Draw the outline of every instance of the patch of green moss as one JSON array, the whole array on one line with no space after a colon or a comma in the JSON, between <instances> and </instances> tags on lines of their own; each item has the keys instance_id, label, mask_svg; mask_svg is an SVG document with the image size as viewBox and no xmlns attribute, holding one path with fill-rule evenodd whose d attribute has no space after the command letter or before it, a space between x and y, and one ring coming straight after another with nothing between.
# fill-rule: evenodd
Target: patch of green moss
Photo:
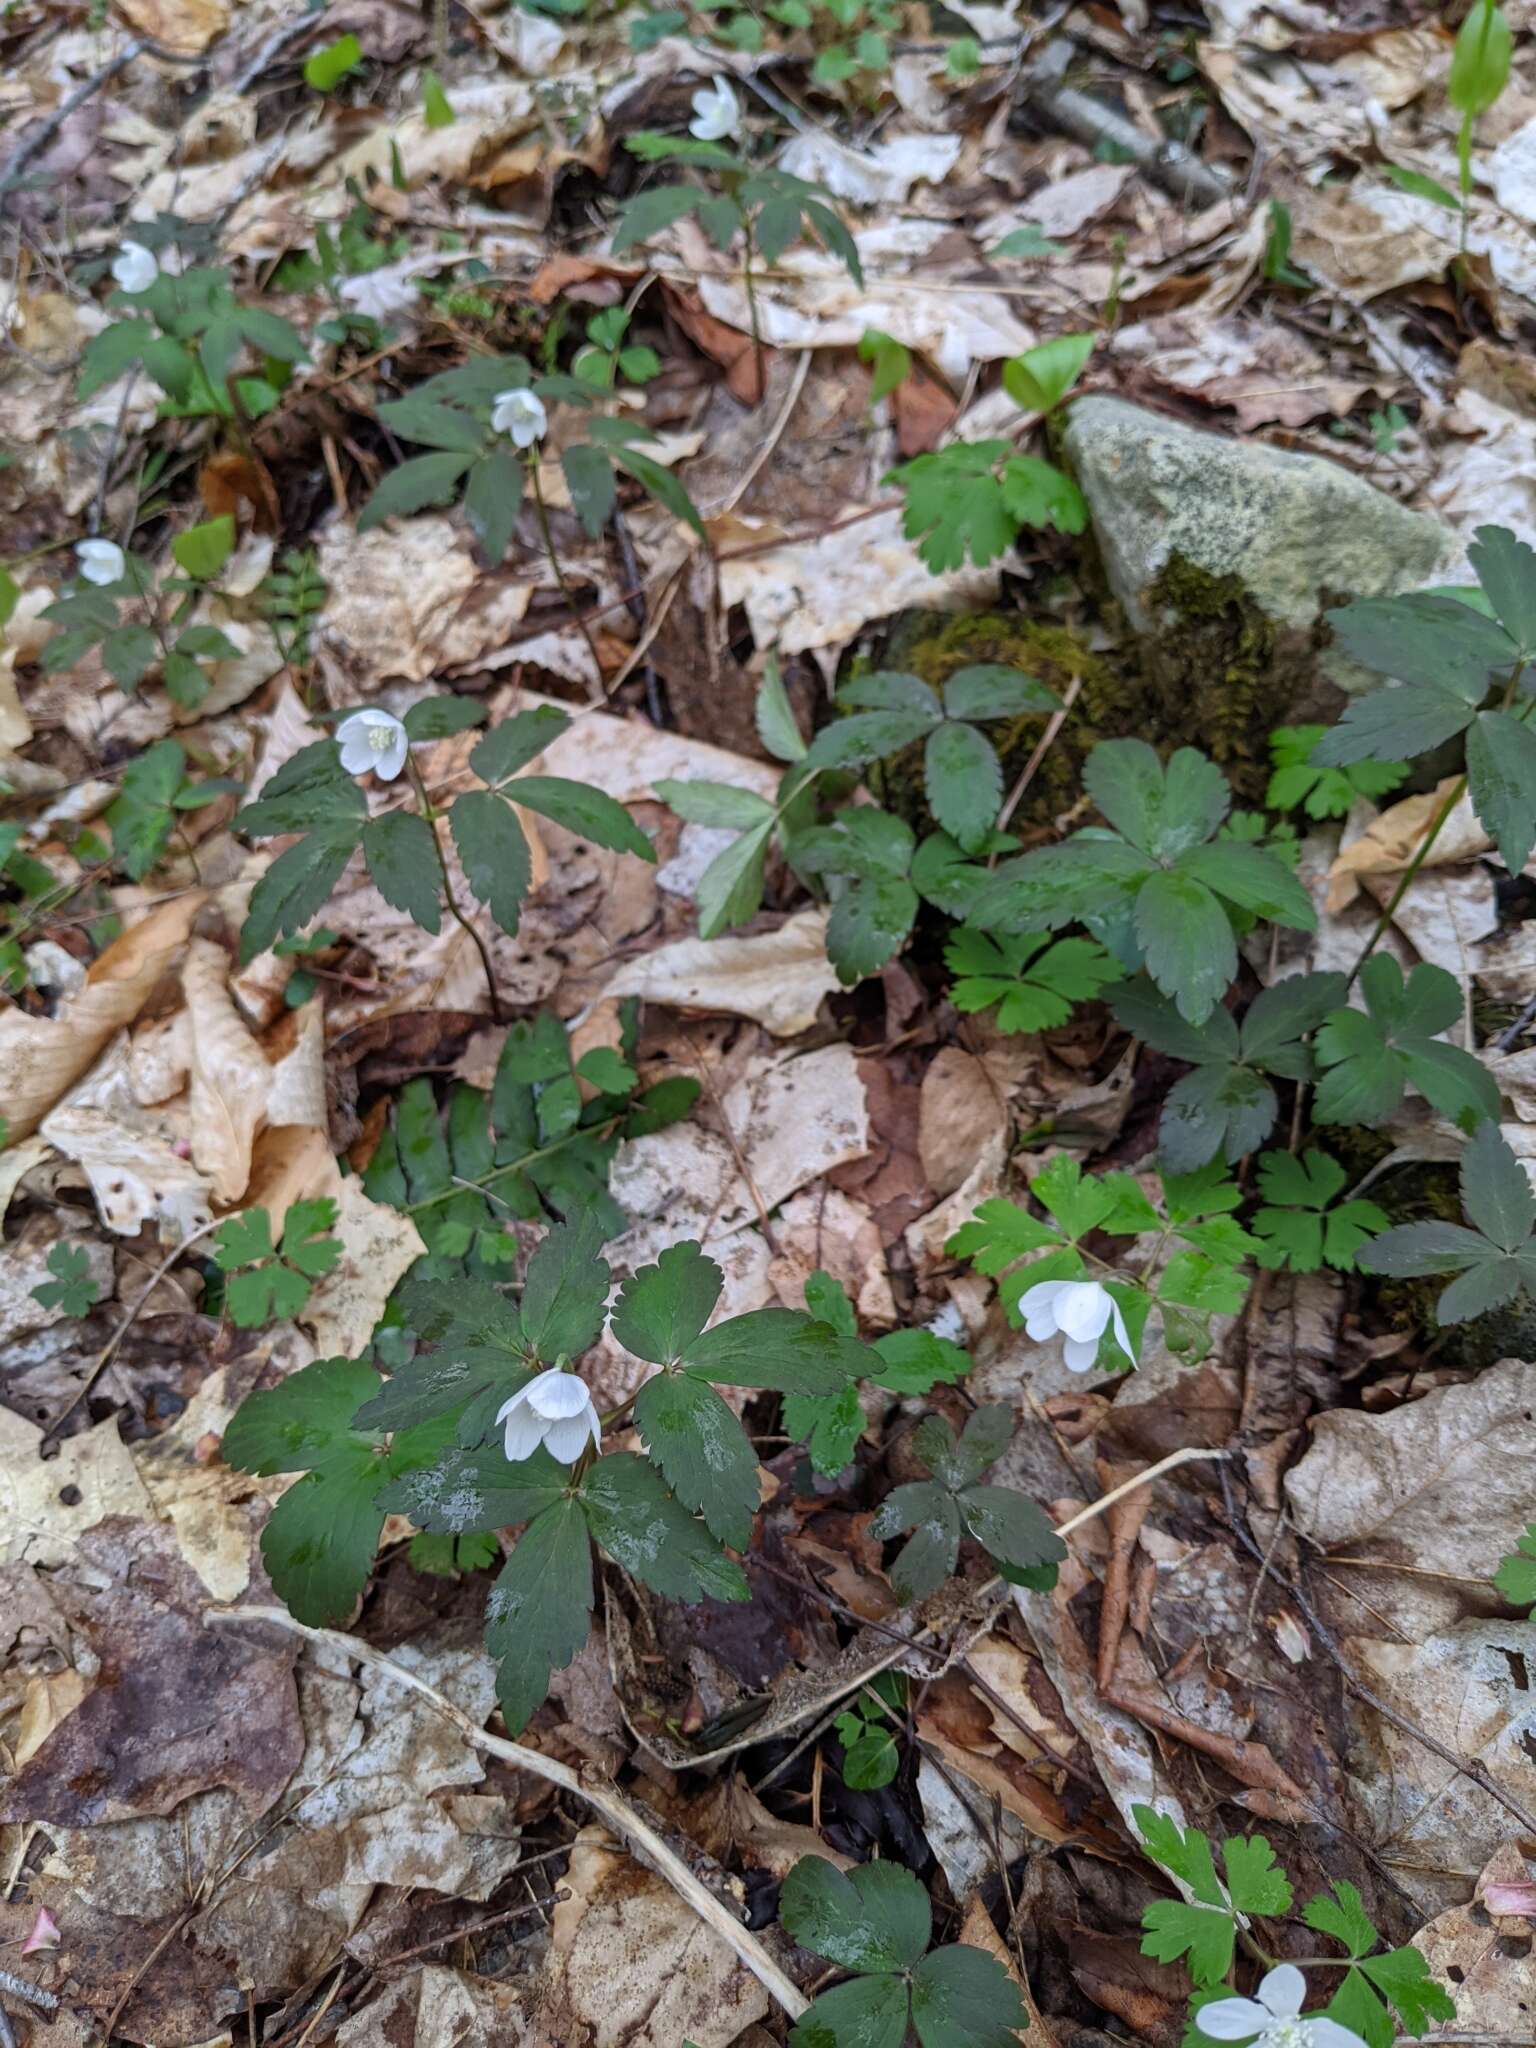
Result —
<instances>
[{"instance_id":1,"label":"patch of green moss","mask_svg":"<svg viewBox=\"0 0 1536 2048\"><path fill-rule=\"evenodd\" d=\"M1312 683L1316 653L1309 645L1297 646L1261 611L1235 575L1218 576L1173 554L1149 591L1158 626L1141 640L1140 655L1156 705L1159 728L1170 739L1199 746L1227 772L1238 803L1260 803L1271 771L1267 737L1276 726L1290 722Z\"/></svg>"}]
</instances>

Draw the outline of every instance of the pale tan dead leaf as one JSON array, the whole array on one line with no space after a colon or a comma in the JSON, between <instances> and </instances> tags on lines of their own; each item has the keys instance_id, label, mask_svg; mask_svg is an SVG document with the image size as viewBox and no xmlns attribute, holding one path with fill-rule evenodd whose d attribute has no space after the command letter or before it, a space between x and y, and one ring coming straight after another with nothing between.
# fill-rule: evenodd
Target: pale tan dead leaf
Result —
<instances>
[{"instance_id":1,"label":"pale tan dead leaf","mask_svg":"<svg viewBox=\"0 0 1536 2048\"><path fill-rule=\"evenodd\" d=\"M381 179L388 187L395 163L407 190L434 178L457 183L478 181L482 173L494 180L495 157L502 144L525 131L537 117L532 83L521 79L491 78L454 85L452 92L453 122L433 129L422 110L413 111L394 123L382 123L345 153L328 169L327 184L356 181L365 186Z\"/></svg>"},{"instance_id":2,"label":"pale tan dead leaf","mask_svg":"<svg viewBox=\"0 0 1536 2048\"><path fill-rule=\"evenodd\" d=\"M333 1271L316 1282L300 1319L311 1333L319 1355L356 1356L369 1341L392 1288L426 1248L410 1216L368 1197L356 1176L342 1176L322 1129L290 1127L265 1131L256 1147L248 1200L254 1205L265 1206L276 1219L297 1199L328 1197L336 1202L338 1214L332 1232L343 1244L343 1256Z\"/></svg>"},{"instance_id":3,"label":"pale tan dead leaf","mask_svg":"<svg viewBox=\"0 0 1536 2048\"><path fill-rule=\"evenodd\" d=\"M140 32L166 48L187 55L200 53L226 31L230 18L228 0L116 0L117 9Z\"/></svg>"},{"instance_id":4,"label":"pale tan dead leaf","mask_svg":"<svg viewBox=\"0 0 1536 2048\"><path fill-rule=\"evenodd\" d=\"M272 1069L262 1049L237 1013L228 991L229 959L223 948L209 940L192 939L183 972L183 986L189 1018L190 1082L190 1129L193 1161L210 1181L219 1202L230 1206L240 1199L250 1179L252 1147L258 1130L266 1123Z\"/></svg>"},{"instance_id":5,"label":"pale tan dead leaf","mask_svg":"<svg viewBox=\"0 0 1536 2048\"><path fill-rule=\"evenodd\" d=\"M862 1328L889 1329L898 1321L881 1233L867 1205L834 1187L803 1190L784 1203L774 1223L778 1248L768 1270L781 1302L790 1309L804 1307L804 1283L817 1269L827 1272L847 1290Z\"/></svg>"},{"instance_id":6,"label":"pale tan dead leaf","mask_svg":"<svg viewBox=\"0 0 1536 2048\"><path fill-rule=\"evenodd\" d=\"M1463 1385L1441 1388L1405 1406L1378 1416L1338 1409L1315 1418L1311 1448L1285 1479L1287 1498L1300 1533L1320 1546L1482 1581L1499 1556L1512 1549L1531 1513L1531 1473L1536 1456L1536 1364L1510 1359Z\"/></svg>"},{"instance_id":7,"label":"pale tan dead leaf","mask_svg":"<svg viewBox=\"0 0 1536 2048\"><path fill-rule=\"evenodd\" d=\"M18 1770L38 1751L54 1730L84 1699L88 1689L86 1681L75 1669L68 1668L57 1673L32 1677L28 1681L16 1731L10 1746L14 1767Z\"/></svg>"},{"instance_id":8,"label":"pale tan dead leaf","mask_svg":"<svg viewBox=\"0 0 1536 2048\"><path fill-rule=\"evenodd\" d=\"M477 565L469 538L440 514L400 520L360 536L339 522L320 537L319 566L328 594L317 627L324 645L359 688L367 692L387 677L419 682L500 646L525 615L536 581L515 579L503 573L487 576Z\"/></svg>"},{"instance_id":9,"label":"pale tan dead leaf","mask_svg":"<svg viewBox=\"0 0 1536 2048\"><path fill-rule=\"evenodd\" d=\"M273 1127L308 1125L324 1131L327 1121L324 1063L325 1038L323 1002L314 997L291 1014L292 1041L285 1050L273 1054L271 1048L265 1122Z\"/></svg>"},{"instance_id":10,"label":"pale tan dead leaf","mask_svg":"<svg viewBox=\"0 0 1536 2048\"><path fill-rule=\"evenodd\" d=\"M430 1960L420 1968L405 1971L343 2022L333 2037L337 2048L394 2048L402 2041L470 2048L542 2048L542 2039L528 2010L528 1999L519 1984L498 1982Z\"/></svg>"},{"instance_id":11,"label":"pale tan dead leaf","mask_svg":"<svg viewBox=\"0 0 1536 2048\"><path fill-rule=\"evenodd\" d=\"M921 1086L918 1149L926 1177L938 1195L949 1195L970 1177L979 1162L995 1153L1000 1132L1007 1131L1006 1101L982 1059L958 1046L943 1046L926 1068Z\"/></svg>"},{"instance_id":12,"label":"pale tan dead leaf","mask_svg":"<svg viewBox=\"0 0 1536 2048\"><path fill-rule=\"evenodd\" d=\"M47 1115L39 1134L83 1171L106 1229L130 1236L152 1219L164 1224L173 1239L185 1238L209 1219L211 1190L203 1173L170 1141L88 1104L68 1101Z\"/></svg>"},{"instance_id":13,"label":"pale tan dead leaf","mask_svg":"<svg viewBox=\"0 0 1536 2048\"><path fill-rule=\"evenodd\" d=\"M1436 1982L1453 1985L1457 2015L1448 2030L1519 2040L1529 2031L1533 1993L1529 1920L1506 1917L1499 1912L1500 1893L1522 1893L1536 1906L1536 1888L1530 1883L1530 1867L1517 1841L1502 1841L1478 1878L1473 1899L1445 1911L1413 1937L1413 1944L1423 1955ZM1422 2038L1432 2041L1447 2028L1430 2029Z\"/></svg>"},{"instance_id":14,"label":"pale tan dead leaf","mask_svg":"<svg viewBox=\"0 0 1536 2048\"><path fill-rule=\"evenodd\" d=\"M841 986L826 953L826 910L812 907L788 918L776 931L742 937L680 940L625 963L605 986L607 997L630 995L682 1009L749 1016L777 1037L792 1037L812 1027L823 999Z\"/></svg>"},{"instance_id":15,"label":"pale tan dead leaf","mask_svg":"<svg viewBox=\"0 0 1536 2048\"><path fill-rule=\"evenodd\" d=\"M743 604L759 649L778 644L785 654L842 645L870 621L884 619L907 606L956 611L984 609L995 600L1000 582L996 564L982 569L970 564L935 575L920 559L916 545L902 534L899 506L854 519L863 507L850 506L835 549L822 538L795 542L763 522L733 517L707 522L716 545L765 544L762 552L722 560L720 588L725 605Z\"/></svg>"},{"instance_id":16,"label":"pale tan dead leaf","mask_svg":"<svg viewBox=\"0 0 1536 2048\"><path fill-rule=\"evenodd\" d=\"M1328 872L1327 912L1335 915L1348 908L1358 893L1362 877L1399 875L1409 865L1424 836L1456 786L1456 778L1446 778L1434 790L1405 798L1383 810L1359 835L1341 849ZM1424 867L1456 866L1491 850L1491 842L1465 793L1453 808L1425 856Z\"/></svg>"},{"instance_id":17,"label":"pale tan dead leaf","mask_svg":"<svg viewBox=\"0 0 1536 2048\"><path fill-rule=\"evenodd\" d=\"M141 1518L152 1512L150 1498L138 1474L129 1448L122 1443L115 1416L60 1443L56 1456L45 1462L39 1455L44 1431L8 1409L0 1407L0 1561L55 1566L74 1560L75 1538L112 1514Z\"/></svg>"},{"instance_id":18,"label":"pale tan dead leaf","mask_svg":"<svg viewBox=\"0 0 1536 2048\"><path fill-rule=\"evenodd\" d=\"M768 1994L712 1929L652 1870L620 1851L601 1828L587 1827L577 1837L563 1884L572 1895L553 1909L544 2020L556 2039L585 2041L593 2048L672 2048L689 2038L700 2048L729 2048L745 2027L769 2013Z\"/></svg>"},{"instance_id":19,"label":"pale tan dead leaf","mask_svg":"<svg viewBox=\"0 0 1536 2048\"><path fill-rule=\"evenodd\" d=\"M899 206L906 202L915 184L939 185L953 168L961 153L962 139L958 134L899 134L860 151L842 144L827 130L816 128L796 134L780 154L780 167L792 175L823 184L838 197L862 206Z\"/></svg>"},{"instance_id":20,"label":"pale tan dead leaf","mask_svg":"<svg viewBox=\"0 0 1536 2048\"><path fill-rule=\"evenodd\" d=\"M1479 959L1479 942L1495 932L1498 920L1494 871L1485 864L1475 863L1465 866L1424 866L1393 909L1393 924L1410 942L1421 959L1443 968L1464 983L1475 973ZM1384 908L1401 882L1385 876L1371 876L1365 886Z\"/></svg>"},{"instance_id":21,"label":"pale tan dead leaf","mask_svg":"<svg viewBox=\"0 0 1536 2048\"><path fill-rule=\"evenodd\" d=\"M28 1135L70 1084L83 1074L116 1031L134 1018L185 941L206 892L193 891L159 906L109 945L91 967L84 987L62 1005L56 1018L33 1017L13 1007L0 1014L0 1108L12 1138Z\"/></svg>"}]
</instances>

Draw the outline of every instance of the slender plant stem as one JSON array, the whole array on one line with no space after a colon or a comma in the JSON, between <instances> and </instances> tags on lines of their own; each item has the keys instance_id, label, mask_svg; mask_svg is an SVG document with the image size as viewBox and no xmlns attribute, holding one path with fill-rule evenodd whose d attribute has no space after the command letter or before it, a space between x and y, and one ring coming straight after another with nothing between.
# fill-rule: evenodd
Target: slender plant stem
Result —
<instances>
[{"instance_id":1,"label":"slender plant stem","mask_svg":"<svg viewBox=\"0 0 1536 2048\"><path fill-rule=\"evenodd\" d=\"M748 304L750 330L754 354L754 366L759 403L766 394L766 370L753 266L754 240L751 218L747 218L744 223L743 281Z\"/></svg>"},{"instance_id":2,"label":"slender plant stem","mask_svg":"<svg viewBox=\"0 0 1536 2048\"><path fill-rule=\"evenodd\" d=\"M504 1022L504 1013L488 946L479 930L464 912L455 893L450 867L436 829L437 812L431 801L419 769L413 758L407 754L407 766L421 806L421 814L428 824L438 861L445 899L450 913L472 941L479 955L486 980L493 1019L498 1025Z\"/></svg>"},{"instance_id":3,"label":"slender plant stem","mask_svg":"<svg viewBox=\"0 0 1536 2048\"><path fill-rule=\"evenodd\" d=\"M1353 987L1363 967L1387 931L1402 900L1421 868L1438 835L1467 789L1467 778L1464 773L1456 782L1439 812L1416 848L1395 889L1379 916L1348 977L1346 991Z\"/></svg>"},{"instance_id":4,"label":"slender plant stem","mask_svg":"<svg viewBox=\"0 0 1536 2048\"><path fill-rule=\"evenodd\" d=\"M585 641L593 662L594 679L590 695L592 702L604 702L602 667L595 641L585 618L577 606L555 546L547 507L540 478L536 443L530 451L527 467L532 486L537 518L546 551L561 594Z\"/></svg>"}]
</instances>

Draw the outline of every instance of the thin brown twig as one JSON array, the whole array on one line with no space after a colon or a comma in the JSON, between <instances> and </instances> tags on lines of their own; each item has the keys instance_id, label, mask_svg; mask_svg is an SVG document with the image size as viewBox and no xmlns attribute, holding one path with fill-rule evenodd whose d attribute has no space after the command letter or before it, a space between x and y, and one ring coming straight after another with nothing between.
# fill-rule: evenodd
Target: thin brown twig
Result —
<instances>
[{"instance_id":1,"label":"thin brown twig","mask_svg":"<svg viewBox=\"0 0 1536 2048\"><path fill-rule=\"evenodd\" d=\"M742 1925L615 1787L582 1775L553 1757L488 1732L445 1695L413 1671L355 1637L336 1631L314 1628L295 1621L284 1608L249 1608L207 1613L210 1625L273 1624L382 1672L434 1704L469 1744L557 1787L588 1805L672 1886L705 1923L729 1945L739 1960L792 2018L800 2018L809 2002L752 1932Z\"/></svg>"},{"instance_id":2,"label":"thin brown twig","mask_svg":"<svg viewBox=\"0 0 1536 2048\"><path fill-rule=\"evenodd\" d=\"M1070 713L1081 691L1083 678L1080 674L1072 677L1065 692L1059 709L1052 713L1040 738L1007 796L997 819L995 829L1003 832ZM994 867L998 856L994 853L987 864Z\"/></svg>"}]
</instances>

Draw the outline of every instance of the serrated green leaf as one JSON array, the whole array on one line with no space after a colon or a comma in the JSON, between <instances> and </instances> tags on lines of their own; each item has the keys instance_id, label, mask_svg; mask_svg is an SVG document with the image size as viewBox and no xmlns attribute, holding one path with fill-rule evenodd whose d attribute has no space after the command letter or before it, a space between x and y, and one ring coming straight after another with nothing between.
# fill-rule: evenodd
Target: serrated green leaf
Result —
<instances>
[{"instance_id":1,"label":"serrated green leaf","mask_svg":"<svg viewBox=\"0 0 1536 2048\"><path fill-rule=\"evenodd\" d=\"M713 1389L684 1373L661 1372L644 1384L636 1400L633 1419L647 1450L682 1505L701 1513L712 1535L734 1549L745 1550L750 1542L753 1518L759 1499L758 1462L739 1419Z\"/></svg>"},{"instance_id":2,"label":"serrated green leaf","mask_svg":"<svg viewBox=\"0 0 1536 2048\"><path fill-rule=\"evenodd\" d=\"M388 1512L404 1514L422 1531L453 1536L487 1532L532 1521L570 1489L570 1468L556 1463L542 1448L515 1464L507 1461L499 1440L476 1448L449 1447L432 1462L397 1478L378 1494L378 1504Z\"/></svg>"},{"instance_id":3,"label":"serrated green leaf","mask_svg":"<svg viewBox=\"0 0 1536 2048\"><path fill-rule=\"evenodd\" d=\"M877 971L897 953L909 935L920 903L912 884L897 876L879 876L869 879L851 878L833 904L826 931L827 953L843 985L848 988Z\"/></svg>"},{"instance_id":4,"label":"serrated green leaf","mask_svg":"<svg viewBox=\"0 0 1536 2048\"><path fill-rule=\"evenodd\" d=\"M990 742L973 726L948 719L928 734L925 749L925 794L934 819L971 855L982 849L997 819L1002 797L1002 767Z\"/></svg>"},{"instance_id":5,"label":"serrated green leaf","mask_svg":"<svg viewBox=\"0 0 1536 2048\"><path fill-rule=\"evenodd\" d=\"M1152 980L1175 1001L1181 1015L1195 1025L1210 1014L1235 977L1237 964L1235 940L1227 916L1210 890L1197 879L1170 870L1150 874L1136 895L1134 915L1136 936Z\"/></svg>"},{"instance_id":6,"label":"serrated green leaf","mask_svg":"<svg viewBox=\"0 0 1536 2048\"><path fill-rule=\"evenodd\" d=\"M967 1944L953 1944L935 1950L918 1962L911 1979L911 2017L922 2048L1018 2048L1018 2036L1030 2022L1018 1987L997 1958Z\"/></svg>"},{"instance_id":7,"label":"serrated green leaf","mask_svg":"<svg viewBox=\"0 0 1536 2048\"><path fill-rule=\"evenodd\" d=\"M703 1330L718 1301L725 1280L720 1265L703 1254L697 1240L684 1240L663 1250L655 1264L637 1269L625 1282L612 1314L613 1336L636 1356L661 1366L682 1361Z\"/></svg>"},{"instance_id":8,"label":"serrated green leaf","mask_svg":"<svg viewBox=\"0 0 1536 2048\"><path fill-rule=\"evenodd\" d=\"M894 1974L879 1974L854 1978L819 1994L790 2031L789 2048L902 2048L908 2036L910 1996L906 1983Z\"/></svg>"},{"instance_id":9,"label":"serrated green leaf","mask_svg":"<svg viewBox=\"0 0 1536 2048\"><path fill-rule=\"evenodd\" d=\"M457 496L459 481L470 467L472 458L469 454L445 451L407 460L383 478L359 514L355 525L359 534L370 530L392 516L404 516L450 502Z\"/></svg>"},{"instance_id":10,"label":"serrated green leaf","mask_svg":"<svg viewBox=\"0 0 1536 2048\"><path fill-rule=\"evenodd\" d=\"M730 784L663 778L654 783L656 794L683 819L710 827L745 830L773 822L776 815L773 805L754 791Z\"/></svg>"},{"instance_id":11,"label":"serrated green leaf","mask_svg":"<svg viewBox=\"0 0 1536 2048\"><path fill-rule=\"evenodd\" d=\"M449 814L450 827L467 884L475 898L486 905L499 927L509 935L515 935L531 877L531 857L525 835L510 803L492 790L469 790L456 799Z\"/></svg>"},{"instance_id":12,"label":"serrated green leaf","mask_svg":"<svg viewBox=\"0 0 1536 2048\"><path fill-rule=\"evenodd\" d=\"M1498 846L1500 856L1512 874L1520 874L1536 840L1536 734L1524 721L1501 709L1481 711L1466 730L1466 770L1472 805L1478 817Z\"/></svg>"},{"instance_id":13,"label":"serrated green leaf","mask_svg":"<svg viewBox=\"0 0 1536 2048\"><path fill-rule=\"evenodd\" d=\"M507 790L517 803L544 815L571 832L608 849L632 853L654 865L657 857L654 846L622 805L602 791L586 784L564 778L520 775Z\"/></svg>"},{"instance_id":14,"label":"serrated green leaf","mask_svg":"<svg viewBox=\"0 0 1536 2048\"><path fill-rule=\"evenodd\" d=\"M530 1522L511 1552L489 1595L486 1612L485 1646L498 1663L497 1692L507 1730L515 1738L547 1695L552 1670L566 1667L586 1642L594 1593L588 1529L579 1503L561 1498Z\"/></svg>"},{"instance_id":15,"label":"serrated green leaf","mask_svg":"<svg viewBox=\"0 0 1536 2048\"><path fill-rule=\"evenodd\" d=\"M488 565L494 568L503 561L517 525L525 487L525 469L510 448L498 444L479 456L469 470L463 501L465 514Z\"/></svg>"},{"instance_id":16,"label":"serrated green leaf","mask_svg":"<svg viewBox=\"0 0 1536 2048\"><path fill-rule=\"evenodd\" d=\"M1337 1940L1353 1959L1363 1955L1376 1946L1379 1936L1365 1909L1360 1893L1354 1885L1345 1880L1335 1880L1332 1888L1333 1896L1319 1895L1307 1902L1303 1908L1302 1916L1308 1926Z\"/></svg>"},{"instance_id":17,"label":"serrated green leaf","mask_svg":"<svg viewBox=\"0 0 1536 2048\"><path fill-rule=\"evenodd\" d=\"M576 443L564 449L561 460L572 506L588 536L596 540L601 534L616 504L616 488L612 459L603 448L587 443Z\"/></svg>"},{"instance_id":18,"label":"serrated green leaf","mask_svg":"<svg viewBox=\"0 0 1536 2048\"><path fill-rule=\"evenodd\" d=\"M889 1860L859 1866L845 1874L823 1858L809 1855L794 1864L780 1891L779 1913L782 1923L798 1944L845 1968L865 1974L910 1969L924 1956L931 1934L931 1907L926 1889L903 1867Z\"/></svg>"},{"instance_id":19,"label":"serrated green leaf","mask_svg":"<svg viewBox=\"0 0 1536 2048\"><path fill-rule=\"evenodd\" d=\"M435 936L441 928L441 875L437 844L432 827L416 812L399 809L371 818L362 831L362 849L371 879L386 902L405 913L424 931Z\"/></svg>"},{"instance_id":20,"label":"serrated green leaf","mask_svg":"<svg viewBox=\"0 0 1536 2048\"><path fill-rule=\"evenodd\" d=\"M856 1382L851 1381L838 1393L824 1396L786 1395L782 1411L784 1431L791 1441L805 1443L812 1467L823 1476L836 1477L852 1460L865 1420Z\"/></svg>"},{"instance_id":21,"label":"serrated green leaf","mask_svg":"<svg viewBox=\"0 0 1536 2048\"><path fill-rule=\"evenodd\" d=\"M880 1541L913 1531L890 1568L891 1583L903 1605L928 1597L953 1574L957 1562L961 1529L960 1513L953 1494L935 1480L899 1485L888 1494L869 1524L870 1535Z\"/></svg>"},{"instance_id":22,"label":"serrated green leaf","mask_svg":"<svg viewBox=\"0 0 1536 2048\"><path fill-rule=\"evenodd\" d=\"M1531 1522L1518 1540L1514 1551L1503 1558L1492 1580L1504 1601L1514 1606L1536 1606L1536 1522Z\"/></svg>"},{"instance_id":23,"label":"serrated green leaf","mask_svg":"<svg viewBox=\"0 0 1536 2048\"><path fill-rule=\"evenodd\" d=\"M749 1598L748 1582L740 1567L724 1556L702 1527L665 1488L659 1475L645 1460L625 1451L602 1456L588 1470L581 1483L581 1504L594 1540L621 1566L661 1596L691 1604L705 1597L735 1601Z\"/></svg>"},{"instance_id":24,"label":"serrated green leaf","mask_svg":"<svg viewBox=\"0 0 1536 2048\"><path fill-rule=\"evenodd\" d=\"M1500 623L1524 656L1536 655L1536 551L1505 528L1489 525L1479 527L1467 556Z\"/></svg>"},{"instance_id":25,"label":"serrated green leaf","mask_svg":"<svg viewBox=\"0 0 1536 2048\"><path fill-rule=\"evenodd\" d=\"M1192 1980L1201 1989L1222 1983L1231 1968L1234 1945L1234 1925L1229 1913L1203 1905L1159 1900L1144 1908L1142 1952L1160 1962L1185 1960Z\"/></svg>"},{"instance_id":26,"label":"serrated green leaf","mask_svg":"<svg viewBox=\"0 0 1536 2048\"><path fill-rule=\"evenodd\" d=\"M1227 1888L1231 1903L1239 1911L1250 1915L1273 1916L1289 1913L1292 1903L1292 1888L1284 1872L1276 1865L1273 1847L1264 1836L1256 1834L1248 1837L1227 1838L1222 1845Z\"/></svg>"},{"instance_id":27,"label":"serrated green leaf","mask_svg":"<svg viewBox=\"0 0 1536 2048\"><path fill-rule=\"evenodd\" d=\"M1209 1840L1199 1828L1182 1829L1171 1817L1145 1804L1134 1805L1131 1813L1148 1854L1184 1884L1200 1904L1226 1911L1226 1894L1217 1878Z\"/></svg>"},{"instance_id":28,"label":"serrated green leaf","mask_svg":"<svg viewBox=\"0 0 1536 2048\"><path fill-rule=\"evenodd\" d=\"M1000 1197L981 1202L971 1219L947 1240L945 1249L951 1256L968 1259L980 1273L992 1277L1029 1253L1064 1243L1060 1230L1030 1215L1019 1206Z\"/></svg>"},{"instance_id":29,"label":"serrated green leaf","mask_svg":"<svg viewBox=\"0 0 1536 2048\"><path fill-rule=\"evenodd\" d=\"M54 1278L33 1288L30 1296L45 1308L57 1307L67 1318L84 1317L100 1296L100 1288L90 1274L90 1254L82 1247L60 1242L51 1247L47 1261L47 1269Z\"/></svg>"},{"instance_id":30,"label":"serrated green leaf","mask_svg":"<svg viewBox=\"0 0 1536 2048\"><path fill-rule=\"evenodd\" d=\"M1436 2024L1455 2019L1455 2003L1429 1972L1428 1960L1418 1948L1408 1946L1360 1958L1358 1968L1397 2013L1404 2033L1420 2037Z\"/></svg>"}]
</instances>

